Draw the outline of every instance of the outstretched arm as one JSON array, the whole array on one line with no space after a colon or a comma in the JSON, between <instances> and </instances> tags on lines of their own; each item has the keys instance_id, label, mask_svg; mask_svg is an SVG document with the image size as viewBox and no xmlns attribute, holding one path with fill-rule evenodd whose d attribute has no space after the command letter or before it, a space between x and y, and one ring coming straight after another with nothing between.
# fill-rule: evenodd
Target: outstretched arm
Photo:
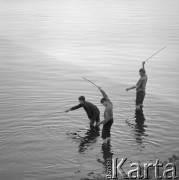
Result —
<instances>
[{"instance_id":1,"label":"outstretched arm","mask_svg":"<svg viewBox=\"0 0 179 180\"><path fill-rule=\"evenodd\" d=\"M139 87L142 82L142 81L139 80L137 84L136 85L129 88L126 88L126 91L128 91L136 88ZM146 61L142 62L142 67L145 71L145 62Z\"/></svg>"},{"instance_id":2,"label":"outstretched arm","mask_svg":"<svg viewBox=\"0 0 179 180\"><path fill-rule=\"evenodd\" d=\"M136 88L136 86L133 86L129 88L126 88L126 91L128 91Z\"/></svg>"},{"instance_id":3,"label":"outstretched arm","mask_svg":"<svg viewBox=\"0 0 179 180\"><path fill-rule=\"evenodd\" d=\"M126 88L126 91L128 91L132 89L134 89L140 87L143 82L142 78L141 80L140 78L136 85L129 88Z\"/></svg>"},{"instance_id":4,"label":"outstretched arm","mask_svg":"<svg viewBox=\"0 0 179 180\"><path fill-rule=\"evenodd\" d=\"M103 91L101 87L98 87L99 90L102 94L104 98L108 99L108 95L106 94L104 90Z\"/></svg>"},{"instance_id":5,"label":"outstretched arm","mask_svg":"<svg viewBox=\"0 0 179 180\"><path fill-rule=\"evenodd\" d=\"M72 111L78 109L82 107L82 104L80 104L78 105L66 110L65 112L68 113L66 112Z\"/></svg>"},{"instance_id":6,"label":"outstretched arm","mask_svg":"<svg viewBox=\"0 0 179 180\"><path fill-rule=\"evenodd\" d=\"M108 97L108 96L105 92L101 87L98 87L98 88L102 94L103 95L103 99L104 98L109 102L112 104L112 103Z\"/></svg>"}]
</instances>

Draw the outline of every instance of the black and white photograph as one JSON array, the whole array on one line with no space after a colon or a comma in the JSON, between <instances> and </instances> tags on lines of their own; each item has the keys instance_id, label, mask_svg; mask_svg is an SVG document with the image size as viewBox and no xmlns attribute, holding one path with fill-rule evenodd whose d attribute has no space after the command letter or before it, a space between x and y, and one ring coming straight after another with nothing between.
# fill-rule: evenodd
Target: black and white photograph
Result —
<instances>
[{"instance_id":1,"label":"black and white photograph","mask_svg":"<svg viewBox=\"0 0 179 180\"><path fill-rule=\"evenodd\" d=\"M179 0L0 0L0 180L74 180L141 179L158 180L179 179Z\"/></svg>"}]
</instances>

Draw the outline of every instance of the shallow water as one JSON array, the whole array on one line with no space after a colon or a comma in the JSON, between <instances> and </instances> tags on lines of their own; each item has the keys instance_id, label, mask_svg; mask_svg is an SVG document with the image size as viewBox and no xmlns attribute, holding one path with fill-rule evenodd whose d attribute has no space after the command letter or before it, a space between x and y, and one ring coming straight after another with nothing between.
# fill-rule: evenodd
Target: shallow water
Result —
<instances>
[{"instance_id":1,"label":"shallow water","mask_svg":"<svg viewBox=\"0 0 179 180\"><path fill-rule=\"evenodd\" d=\"M177 0L133 1L95 1L91 0L83 1L79 0L75 1L55 1L37 0L35 1L0 1L0 19L1 23L0 34L0 144L0 179L28 179L33 180L72 179L91 178L95 175L105 174L105 167L106 159L112 157L129 158L123 169L128 169L130 162L146 162L154 161L158 158L165 161L174 154L178 155L179 149L178 136L179 119L178 106L179 89L178 84L179 77L178 66L179 29L178 10L179 4ZM101 132L90 131L86 114L82 109L68 113L58 113L78 103L77 98L82 94L101 109L101 120L104 108L100 105L101 94L93 85L83 80L83 76L92 80L106 91L114 105L114 123L112 127L112 139L110 144L104 147L100 136ZM141 62L164 46L168 47L151 59L146 65L148 77L147 92L144 105L144 124L137 125L135 121L135 91L125 92L125 88L134 84L139 79L138 70L141 66Z\"/></svg>"}]
</instances>

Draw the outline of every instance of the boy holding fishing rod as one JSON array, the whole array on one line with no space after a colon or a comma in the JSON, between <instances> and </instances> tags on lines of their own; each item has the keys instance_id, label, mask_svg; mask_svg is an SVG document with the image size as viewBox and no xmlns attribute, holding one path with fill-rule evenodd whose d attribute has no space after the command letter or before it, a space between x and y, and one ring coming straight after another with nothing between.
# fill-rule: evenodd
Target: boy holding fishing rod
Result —
<instances>
[{"instance_id":1,"label":"boy holding fishing rod","mask_svg":"<svg viewBox=\"0 0 179 180\"><path fill-rule=\"evenodd\" d=\"M145 63L151 59L153 57L167 47L164 47L162 48L155 53L146 60L143 63L142 61L142 65L143 69L142 67L139 71L139 73L141 77L135 86L129 87L131 88L126 88L126 91L128 91L132 89L136 89L137 93L136 94L136 110L139 111L137 110L142 110L143 106L143 103L145 96L146 85L148 77L147 77L144 65L145 65Z\"/></svg>"},{"instance_id":2,"label":"boy holding fishing rod","mask_svg":"<svg viewBox=\"0 0 179 180\"><path fill-rule=\"evenodd\" d=\"M145 68L144 66L146 61L144 62L142 62L142 67L139 71L139 73L141 77L135 86L129 87L131 88L126 88L126 91L133 90L131 89L136 89L137 93L136 91L136 110L142 110L143 106L143 102L145 97L145 93L147 80L148 78L146 74Z\"/></svg>"},{"instance_id":3,"label":"boy holding fishing rod","mask_svg":"<svg viewBox=\"0 0 179 180\"><path fill-rule=\"evenodd\" d=\"M65 112L69 112L70 110L74 110L79 108L82 107L85 109L88 115L89 119L91 119L89 112L87 107L89 106L89 108L93 106L94 107L90 110L97 108L98 109L93 112L97 115L92 116L95 117L94 120L96 117L96 126L94 127L98 127L101 124L103 124L102 137L102 138L104 141L104 143L107 143L111 136L110 134L110 130L113 123L113 105L111 101L109 99L106 93L102 89L102 88L98 86L93 82L83 77L85 80L91 83L99 89L103 96L102 100L101 98L101 102L105 107L104 116L104 120L100 122L99 118L100 114L100 112L96 113L98 110L99 112L98 108L94 105L88 103L90 102L86 102L83 96L79 97L79 100L80 104L70 109L65 111ZM92 125L94 124L93 122L95 121L92 121ZM91 120L90 121L91 123Z\"/></svg>"},{"instance_id":4,"label":"boy holding fishing rod","mask_svg":"<svg viewBox=\"0 0 179 180\"><path fill-rule=\"evenodd\" d=\"M104 120L98 123L97 126L100 126L98 125L103 124L102 137L102 138L104 141L104 143L106 143L111 139L110 136L111 138L110 130L113 123L113 105L112 103L105 92L105 91L102 90L102 88L97 86L101 93L102 93L103 97L101 100L101 102L105 108L104 115Z\"/></svg>"}]
</instances>

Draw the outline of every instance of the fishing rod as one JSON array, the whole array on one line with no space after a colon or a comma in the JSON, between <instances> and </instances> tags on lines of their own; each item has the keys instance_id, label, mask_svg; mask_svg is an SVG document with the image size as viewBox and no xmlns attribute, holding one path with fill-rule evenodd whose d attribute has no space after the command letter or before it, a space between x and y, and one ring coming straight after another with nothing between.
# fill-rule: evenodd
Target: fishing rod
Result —
<instances>
[{"instance_id":1,"label":"fishing rod","mask_svg":"<svg viewBox=\"0 0 179 180\"><path fill-rule=\"evenodd\" d=\"M162 48L155 53L146 60L144 61L145 63L150 59L161 51L167 47L164 47Z\"/></svg>"},{"instance_id":2,"label":"fishing rod","mask_svg":"<svg viewBox=\"0 0 179 180\"><path fill-rule=\"evenodd\" d=\"M91 83L98 88L100 87L98 86L93 82L92 81L87 79L87 78L84 77L82 78Z\"/></svg>"}]
</instances>

